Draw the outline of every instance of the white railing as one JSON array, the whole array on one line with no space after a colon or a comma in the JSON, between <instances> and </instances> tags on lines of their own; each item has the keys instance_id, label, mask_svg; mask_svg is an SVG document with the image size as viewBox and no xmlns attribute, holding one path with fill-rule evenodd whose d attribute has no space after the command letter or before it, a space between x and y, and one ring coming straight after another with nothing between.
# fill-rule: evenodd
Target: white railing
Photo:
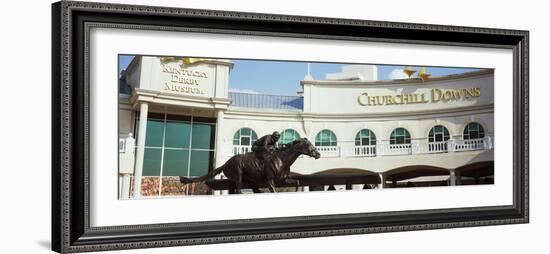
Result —
<instances>
[{"instance_id":1,"label":"white railing","mask_svg":"<svg viewBox=\"0 0 550 254\"><path fill-rule=\"evenodd\" d=\"M493 147L492 140L490 136L486 136L486 137L478 139L458 140L452 140L450 143L450 150L455 151L466 151L481 150L485 150L492 149Z\"/></svg>"},{"instance_id":2,"label":"white railing","mask_svg":"<svg viewBox=\"0 0 550 254\"><path fill-rule=\"evenodd\" d=\"M340 146L318 146L317 149L321 155L321 158L326 157L340 157L341 155L340 150Z\"/></svg>"},{"instance_id":3,"label":"white railing","mask_svg":"<svg viewBox=\"0 0 550 254\"><path fill-rule=\"evenodd\" d=\"M347 141L338 142L338 146L316 146L321 155L321 158L338 157L370 157L392 155L403 155L420 154L441 153L466 151L485 150L493 149L493 139L489 136L484 137L486 138L465 140L459 139L451 139L446 141L434 142L427 142L427 139L419 139L413 140L411 144L389 144L388 141L378 141L376 145L357 146L354 141ZM243 154L251 151L251 146L239 146L235 145L233 148L233 155L238 154Z\"/></svg>"},{"instance_id":4,"label":"white railing","mask_svg":"<svg viewBox=\"0 0 550 254\"><path fill-rule=\"evenodd\" d=\"M412 145L410 144L383 144L380 146L384 147L384 155L405 155L412 154Z\"/></svg>"},{"instance_id":5,"label":"white railing","mask_svg":"<svg viewBox=\"0 0 550 254\"><path fill-rule=\"evenodd\" d=\"M376 156L376 145L366 145L364 146L355 146L353 156L360 157L369 157Z\"/></svg>"},{"instance_id":6,"label":"white railing","mask_svg":"<svg viewBox=\"0 0 550 254\"><path fill-rule=\"evenodd\" d=\"M235 155L239 154L243 154L247 153L251 151L251 146L239 145L234 145L233 148L233 154Z\"/></svg>"},{"instance_id":7,"label":"white railing","mask_svg":"<svg viewBox=\"0 0 550 254\"><path fill-rule=\"evenodd\" d=\"M441 141L439 142L430 142L426 145L428 145L428 153L440 153L447 152L449 146L448 143L450 142L446 141Z\"/></svg>"}]
</instances>

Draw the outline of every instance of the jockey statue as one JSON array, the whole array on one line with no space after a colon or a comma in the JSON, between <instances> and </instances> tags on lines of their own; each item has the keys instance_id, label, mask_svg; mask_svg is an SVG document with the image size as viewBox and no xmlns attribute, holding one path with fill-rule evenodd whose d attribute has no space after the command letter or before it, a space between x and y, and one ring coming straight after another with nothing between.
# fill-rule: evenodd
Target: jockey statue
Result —
<instances>
[{"instance_id":1,"label":"jockey statue","mask_svg":"<svg viewBox=\"0 0 550 254\"><path fill-rule=\"evenodd\" d=\"M255 141L252 147L252 151L255 153L256 157L262 160L266 157L263 156L267 153L270 153L277 149L277 141L278 141L280 137L280 133L276 131L269 135L266 135Z\"/></svg>"}]
</instances>

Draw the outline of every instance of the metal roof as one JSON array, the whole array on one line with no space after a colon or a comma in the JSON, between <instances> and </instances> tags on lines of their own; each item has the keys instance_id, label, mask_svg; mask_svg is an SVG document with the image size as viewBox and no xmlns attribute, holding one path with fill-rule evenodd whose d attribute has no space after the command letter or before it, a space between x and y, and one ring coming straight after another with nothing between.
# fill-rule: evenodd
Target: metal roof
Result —
<instances>
[{"instance_id":1,"label":"metal roof","mask_svg":"<svg viewBox=\"0 0 550 254\"><path fill-rule=\"evenodd\" d=\"M272 95L266 94L258 94L235 92L229 92L229 97L232 101L230 105L234 107L251 108L257 108L277 110L288 111L303 111L303 97L299 96Z\"/></svg>"}]
</instances>

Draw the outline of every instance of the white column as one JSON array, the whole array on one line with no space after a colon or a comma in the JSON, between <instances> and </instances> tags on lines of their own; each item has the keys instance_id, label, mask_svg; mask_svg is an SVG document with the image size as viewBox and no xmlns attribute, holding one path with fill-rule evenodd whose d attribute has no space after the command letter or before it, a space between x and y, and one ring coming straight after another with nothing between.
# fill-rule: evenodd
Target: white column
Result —
<instances>
[{"instance_id":1,"label":"white column","mask_svg":"<svg viewBox=\"0 0 550 254\"><path fill-rule=\"evenodd\" d=\"M429 144L427 138L426 140L412 139L411 142L411 149L410 153L413 154L419 154L428 153L429 151Z\"/></svg>"},{"instance_id":2,"label":"white column","mask_svg":"<svg viewBox=\"0 0 550 254\"><path fill-rule=\"evenodd\" d=\"M455 169L451 169L450 172L450 176L449 180L450 182L450 186L455 186L456 184L456 180Z\"/></svg>"},{"instance_id":3,"label":"white column","mask_svg":"<svg viewBox=\"0 0 550 254\"><path fill-rule=\"evenodd\" d=\"M119 199L124 199L124 196L123 191L124 193L123 186L123 179L124 175L123 174L119 174L119 180L118 184L119 188L118 195Z\"/></svg>"},{"instance_id":4,"label":"white column","mask_svg":"<svg viewBox=\"0 0 550 254\"><path fill-rule=\"evenodd\" d=\"M455 150L455 143L456 143L454 138L452 138L448 140L447 143L447 151L450 152L454 152Z\"/></svg>"},{"instance_id":5,"label":"white column","mask_svg":"<svg viewBox=\"0 0 550 254\"><path fill-rule=\"evenodd\" d=\"M137 145L136 159L135 163L134 182L134 188L133 197L138 199L141 195L141 181L143 170L144 151L145 143L147 122L148 108L148 104L144 102L140 102L140 114Z\"/></svg>"},{"instance_id":6,"label":"white column","mask_svg":"<svg viewBox=\"0 0 550 254\"><path fill-rule=\"evenodd\" d=\"M224 116L224 111L220 109L217 112L217 116L215 132L215 168L217 168L223 165L223 137L222 132ZM219 191L214 191L214 195L221 195L222 191L217 190ZM215 179L221 179L221 174L216 176L215 175Z\"/></svg>"},{"instance_id":7,"label":"white column","mask_svg":"<svg viewBox=\"0 0 550 254\"><path fill-rule=\"evenodd\" d=\"M381 184L379 184L379 188L382 189L384 188L385 183L385 179L383 174L381 173L379 173L379 177L381 182Z\"/></svg>"},{"instance_id":8,"label":"white column","mask_svg":"<svg viewBox=\"0 0 550 254\"><path fill-rule=\"evenodd\" d=\"M121 185L120 199L129 199L131 194L130 191L130 186L131 178L130 174L121 174L121 181L120 185Z\"/></svg>"},{"instance_id":9,"label":"white column","mask_svg":"<svg viewBox=\"0 0 550 254\"><path fill-rule=\"evenodd\" d=\"M220 193L220 195L229 195L229 190L221 190ZM223 173L219 175L220 179L226 179L226 178L223 174Z\"/></svg>"},{"instance_id":10,"label":"white column","mask_svg":"<svg viewBox=\"0 0 550 254\"><path fill-rule=\"evenodd\" d=\"M307 186L303 186L303 192L309 192L309 186L305 185Z\"/></svg>"},{"instance_id":11,"label":"white column","mask_svg":"<svg viewBox=\"0 0 550 254\"><path fill-rule=\"evenodd\" d=\"M385 155L385 149L387 146L386 142L384 141L378 141L377 139L376 150L376 156L381 156Z\"/></svg>"}]
</instances>

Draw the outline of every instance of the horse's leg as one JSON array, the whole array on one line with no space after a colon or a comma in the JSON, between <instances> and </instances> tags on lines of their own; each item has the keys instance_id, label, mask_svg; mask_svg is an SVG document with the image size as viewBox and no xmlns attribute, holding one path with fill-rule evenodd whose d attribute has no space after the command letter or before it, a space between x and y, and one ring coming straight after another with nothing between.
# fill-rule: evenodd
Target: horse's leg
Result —
<instances>
[{"instance_id":1,"label":"horse's leg","mask_svg":"<svg viewBox=\"0 0 550 254\"><path fill-rule=\"evenodd\" d=\"M300 182L301 181L292 179L293 183L294 181L295 187L295 191L298 192L300 184Z\"/></svg>"},{"instance_id":2,"label":"horse's leg","mask_svg":"<svg viewBox=\"0 0 550 254\"><path fill-rule=\"evenodd\" d=\"M227 178L226 186L225 186L227 189L229 194L236 194L236 182L233 178L235 177L232 175L230 175L232 176Z\"/></svg>"},{"instance_id":3,"label":"horse's leg","mask_svg":"<svg viewBox=\"0 0 550 254\"><path fill-rule=\"evenodd\" d=\"M234 194L242 194L241 188L242 186L242 178L241 180L240 178L235 180L235 187Z\"/></svg>"},{"instance_id":4,"label":"horse's leg","mask_svg":"<svg viewBox=\"0 0 550 254\"><path fill-rule=\"evenodd\" d=\"M245 176L243 176L243 185L247 185L252 187L253 193L262 193L264 192L260 190L258 185L248 177L247 178L245 174Z\"/></svg>"},{"instance_id":5,"label":"horse's leg","mask_svg":"<svg viewBox=\"0 0 550 254\"><path fill-rule=\"evenodd\" d=\"M236 170L236 176L234 180L235 184L235 194L242 194L241 188L242 186L243 177L243 173L241 169L237 169L239 170Z\"/></svg>"},{"instance_id":6,"label":"horse's leg","mask_svg":"<svg viewBox=\"0 0 550 254\"><path fill-rule=\"evenodd\" d=\"M228 179L231 181L228 182L227 189L229 194L235 194L235 181L232 180L232 179Z\"/></svg>"},{"instance_id":7,"label":"horse's leg","mask_svg":"<svg viewBox=\"0 0 550 254\"><path fill-rule=\"evenodd\" d=\"M275 183L274 179L276 178L275 174L276 170L275 165L274 166L272 159L271 161L271 156L265 156L264 158L264 162L263 169L265 176L265 181L267 185L269 190L273 193L277 192L276 191L275 188Z\"/></svg>"},{"instance_id":8,"label":"horse's leg","mask_svg":"<svg viewBox=\"0 0 550 254\"><path fill-rule=\"evenodd\" d=\"M299 180L286 178L284 181L285 183L290 185L294 185L296 189L296 193L298 190L298 186L299 188L300 184Z\"/></svg>"},{"instance_id":9,"label":"horse's leg","mask_svg":"<svg viewBox=\"0 0 550 254\"><path fill-rule=\"evenodd\" d=\"M274 180L272 179L268 179L267 183L269 190L273 193L275 193L276 192Z\"/></svg>"}]
</instances>

